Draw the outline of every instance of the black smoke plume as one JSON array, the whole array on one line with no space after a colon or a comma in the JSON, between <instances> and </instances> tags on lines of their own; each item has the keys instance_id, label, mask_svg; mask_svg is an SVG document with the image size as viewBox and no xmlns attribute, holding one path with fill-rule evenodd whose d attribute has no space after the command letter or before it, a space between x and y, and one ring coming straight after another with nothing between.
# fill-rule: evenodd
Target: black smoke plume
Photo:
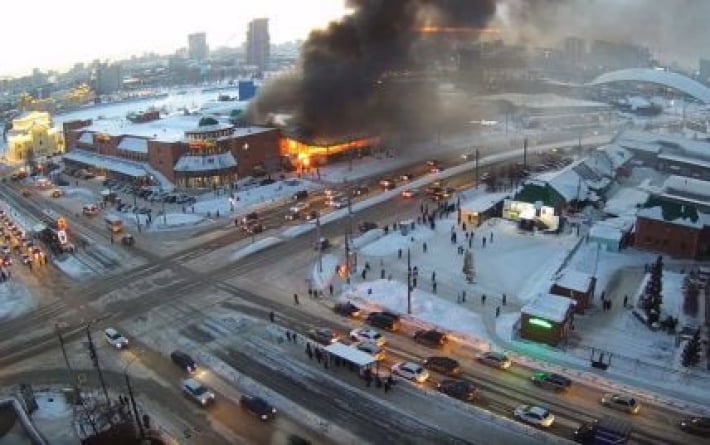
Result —
<instances>
[{"instance_id":1,"label":"black smoke plume","mask_svg":"<svg viewBox=\"0 0 710 445\"><path fill-rule=\"evenodd\" d=\"M453 30L460 29L471 30L468 39L478 29L486 26L496 13L496 0L347 0L346 4L351 12L338 21L330 23L326 29L313 31L303 45L297 70L269 81L250 105L248 115L253 122L265 123L276 114L287 113L293 117L293 124L307 135L332 137L347 136L361 133L406 132L420 128L437 111L437 97L435 88L421 76L411 75L422 67L421 54L422 29L436 27Z\"/></svg>"}]
</instances>

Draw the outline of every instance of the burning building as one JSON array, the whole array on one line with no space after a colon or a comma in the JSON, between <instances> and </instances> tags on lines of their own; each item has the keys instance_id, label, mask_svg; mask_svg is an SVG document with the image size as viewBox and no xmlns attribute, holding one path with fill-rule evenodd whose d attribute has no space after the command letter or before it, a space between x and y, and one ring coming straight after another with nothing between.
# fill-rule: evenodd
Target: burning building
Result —
<instances>
[{"instance_id":1,"label":"burning building","mask_svg":"<svg viewBox=\"0 0 710 445\"><path fill-rule=\"evenodd\" d=\"M338 138L314 137L308 138L293 132L284 132L280 141L280 154L289 159L292 165L300 170L305 170L337 160L359 157L370 153L375 148L380 146L381 140L380 136L368 136L344 138Z\"/></svg>"}]
</instances>

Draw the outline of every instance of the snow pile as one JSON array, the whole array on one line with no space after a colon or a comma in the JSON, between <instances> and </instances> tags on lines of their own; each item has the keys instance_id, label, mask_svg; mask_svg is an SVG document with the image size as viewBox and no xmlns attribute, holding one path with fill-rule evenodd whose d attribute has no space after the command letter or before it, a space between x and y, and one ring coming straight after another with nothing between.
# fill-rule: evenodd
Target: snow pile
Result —
<instances>
[{"instance_id":1,"label":"snow pile","mask_svg":"<svg viewBox=\"0 0 710 445\"><path fill-rule=\"evenodd\" d=\"M338 259L335 255L329 254L324 254L322 257L322 272L317 259L314 265L312 275L312 284L314 289L324 289L332 283L335 277L335 270L339 263Z\"/></svg>"},{"instance_id":2,"label":"snow pile","mask_svg":"<svg viewBox=\"0 0 710 445\"><path fill-rule=\"evenodd\" d=\"M384 229L372 229L361 235L352 239L352 248L358 249L384 236Z\"/></svg>"}]
</instances>

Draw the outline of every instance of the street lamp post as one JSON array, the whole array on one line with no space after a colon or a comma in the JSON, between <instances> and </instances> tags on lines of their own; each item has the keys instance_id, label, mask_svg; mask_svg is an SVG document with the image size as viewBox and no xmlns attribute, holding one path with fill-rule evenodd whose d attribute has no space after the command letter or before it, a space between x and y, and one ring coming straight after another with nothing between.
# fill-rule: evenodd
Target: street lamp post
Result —
<instances>
[{"instance_id":1,"label":"street lamp post","mask_svg":"<svg viewBox=\"0 0 710 445\"><path fill-rule=\"evenodd\" d=\"M479 150L477 147L475 150L475 175L476 189L478 189L479 181Z\"/></svg>"},{"instance_id":2,"label":"street lamp post","mask_svg":"<svg viewBox=\"0 0 710 445\"><path fill-rule=\"evenodd\" d=\"M145 439L146 437L140 417L138 411L132 388L128 374L128 369L135 361L139 357L136 354L127 364L124 368L124 375L129 396L132 408L136 423L138 427L141 439Z\"/></svg>"},{"instance_id":3,"label":"street lamp post","mask_svg":"<svg viewBox=\"0 0 710 445\"><path fill-rule=\"evenodd\" d=\"M412 282L412 278L411 257L410 250L408 247L407 252L407 282L407 313L411 316L411 300Z\"/></svg>"},{"instance_id":4,"label":"street lamp post","mask_svg":"<svg viewBox=\"0 0 710 445\"><path fill-rule=\"evenodd\" d=\"M320 218L318 213L316 216L316 241L318 249L319 272L321 273L323 272L322 251L322 246L320 228Z\"/></svg>"}]
</instances>

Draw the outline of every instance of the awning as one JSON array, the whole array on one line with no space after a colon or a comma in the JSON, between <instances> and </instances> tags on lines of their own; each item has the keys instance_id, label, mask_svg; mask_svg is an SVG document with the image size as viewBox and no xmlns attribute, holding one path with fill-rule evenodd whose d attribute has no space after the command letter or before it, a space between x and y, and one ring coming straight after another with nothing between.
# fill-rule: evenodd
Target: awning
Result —
<instances>
[{"instance_id":1,"label":"awning","mask_svg":"<svg viewBox=\"0 0 710 445\"><path fill-rule=\"evenodd\" d=\"M326 347L325 351L331 354L354 364L360 367L365 367L375 362L375 359L369 354L352 347L339 342L336 342Z\"/></svg>"}]
</instances>

